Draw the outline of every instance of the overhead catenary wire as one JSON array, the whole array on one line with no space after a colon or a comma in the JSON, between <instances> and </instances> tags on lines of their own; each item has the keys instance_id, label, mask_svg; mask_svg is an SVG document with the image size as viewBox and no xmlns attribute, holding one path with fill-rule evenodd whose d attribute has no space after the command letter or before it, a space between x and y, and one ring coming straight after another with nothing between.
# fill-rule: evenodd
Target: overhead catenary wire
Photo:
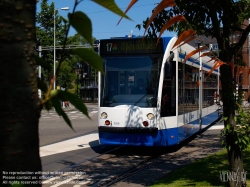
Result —
<instances>
[{"instance_id":1,"label":"overhead catenary wire","mask_svg":"<svg viewBox=\"0 0 250 187\"><path fill-rule=\"evenodd\" d=\"M89 45L91 44L88 44L84 45L68 45L64 47L65 46L56 46L55 49L64 49L62 48L66 49L70 49L85 48L91 48L98 47L98 44L93 44L93 46ZM43 47L42 45L42 51L47 50L54 50L54 46L45 46Z\"/></svg>"}]
</instances>

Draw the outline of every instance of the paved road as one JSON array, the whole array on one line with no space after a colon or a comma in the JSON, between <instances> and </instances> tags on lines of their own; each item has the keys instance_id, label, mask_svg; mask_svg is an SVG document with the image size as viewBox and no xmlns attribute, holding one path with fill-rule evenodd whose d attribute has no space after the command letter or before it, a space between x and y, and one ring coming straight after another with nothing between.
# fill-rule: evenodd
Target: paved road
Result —
<instances>
[{"instance_id":1,"label":"paved road","mask_svg":"<svg viewBox=\"0 0 250 187\"><path fill-rule=\"evenodd\" d=\"M67 114L71 121L75 131L71 130L67 125L62 118L61 118L53 111L48 112L43 110L41 116L39 125L40 143L40 154L42 162L42 167L44 172L51 171L56 171L77 163L81 161L98 155L110 149L113 146L100 146L99 144L97 131L98 121L97 123L98 108L96 104L86 104L88 109L89 115L91 120L78 111L70 108L65 110Z\"/></svg>"},{"instance_id":2,"label":"paved road","mask_svg":"<svg viewBox=\"0 0 250 187\"><path fill-rule=\"evenodd\" d=\"M89 119L84 115L78 111L76 110L70 110L66 111L66 112L72 123L73 127L75 131L74 131L67 125L63 119L63 118L59 117L54 111L50 111L48 112L44 110L43 109L39 124L39 128L40 146L43 146L62 141L73 138L92 133L97 133L97 126L98 126L97 122L98 108L96 104L86 104L88 109L89 115L91 119Z\"/></svg>"}]
</instances>

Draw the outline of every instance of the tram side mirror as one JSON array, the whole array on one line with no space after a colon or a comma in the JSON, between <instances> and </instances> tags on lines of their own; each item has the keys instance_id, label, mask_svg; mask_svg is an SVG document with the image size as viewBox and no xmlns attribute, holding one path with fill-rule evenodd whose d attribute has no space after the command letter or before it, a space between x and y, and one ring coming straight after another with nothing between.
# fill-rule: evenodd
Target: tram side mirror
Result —
<instances>
[{"instance_id":1,"label":"tram side mirror","mask_svg":"<svg viewBox=\"0 0 250 187\"><path fill-rule=\"evenodd\" d=\"M148 105L149 106L156 106L156 98L152 97L148 97L146 100L146 102Z\"/></svg>"},{"instance_id":2,"label":"tram side mirror","mask_svg":"<svg viewBox=\"0 0 250 187\"><path fill-rule=\"evenodd\" d=\"M169 61L173 61L174 57L174 53L171 51L170 50L170 55L167 59L166 61L171 62Z\"/></svg>"},{"instance_id":3,"label":"tram side mirror","mask_svg":"<svg viewBox=\"0 0 250 187\"><path fill-rule=\"evenodd\" d=\"M156 106L156 98L155 97L151 97L150 100L151 106Z\"/></svg>"}]
</instances>

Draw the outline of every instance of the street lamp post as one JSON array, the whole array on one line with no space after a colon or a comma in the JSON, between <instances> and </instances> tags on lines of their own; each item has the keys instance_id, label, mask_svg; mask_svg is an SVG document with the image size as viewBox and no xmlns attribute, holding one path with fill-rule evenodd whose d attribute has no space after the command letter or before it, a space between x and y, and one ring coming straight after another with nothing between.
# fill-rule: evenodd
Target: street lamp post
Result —
<instances>
[{"instance_id":1,"label":"street lamp post","mask_svg":"<svg viewBox=\"0 0 250 187\"><path fill-rule=\"evenodd\" d=\"M38 66L38 76L40 80L41 78L41 66ZM40 45L38 46L39 54L39 58L41 58L42 46ZM42 90L38 89L38 95L40 99L41 97L41 91Z\"/></svg>"},{"instance_id":2,"label":"street lamp post","mask_svg":"<svg viewBox=\"0 0 250 187\"><path fill-rule=\"evenodd\" d=\"M56 10L58 9L54 9L54 84L53 88L56 89L56 18L55 20L56 14ZM65 10L65 11L70 9L68 8L70 7L65 7L61 8L61 10Z\"/></svg>"},{"instance_id":3,"label":"street lamp post","mask_svg":"<svg viewBox=\"0 0 250 187\"><path fill-rule=\"evenodd\" d=\"M202 113L203 97L202 99L203 95L202 90L203 84L202 86L203 82L202 75L203 74L202 67L202 60L201 53L199 50L199 121L200 131L202 128ZM198 50L201 46L199 45L201 45L201 41L196 41L196 43L194 44L198 45Z\"/></svg>"},{"instance_id":4,"label":"street lamp post","mask_svg":"<svg viewBox=\"0 0 250 187\"><path fill-rule=\"evenodd\" d=\"M79 98L79 91L78 86L80 82L80 88L81 86L80 79L81 81L80 76L81 78L81 72L80 72L82 68L82 64L78 63L74 66L74 67L77 77L76 82L77 88L76 93Z\"/></svg>"}]
</instances>

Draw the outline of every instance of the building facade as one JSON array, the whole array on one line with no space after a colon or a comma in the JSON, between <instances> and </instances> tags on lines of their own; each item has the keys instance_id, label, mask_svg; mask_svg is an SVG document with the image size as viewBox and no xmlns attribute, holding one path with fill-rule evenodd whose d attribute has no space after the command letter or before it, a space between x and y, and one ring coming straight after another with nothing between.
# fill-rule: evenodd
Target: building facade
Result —
<instances>
[{"instance_id":1,"label":"building facade","mask_svg":"<svg viewBox=\"0 0 250 187\"><path fill-rule=\"evenodd\" d=\"M232 74L233 72L233 77L238 87L239 93L240 94L244 97L244 100L248 100L248 97L250 97L250 79L249 75L250 61L250 57L249 59L250 53L250 47L249 43L250 41L249 39L250 35L249 35L241 50L239 50L232 60L233 65ZM219 50L217 42L218 41L214 38L203 36L199 36L202 42L202 45L206 45L209 46L209 50L210 50L218 54L219 54ZM232 45L238 42L241 37L241 34L242 33L238 32L233 35L232 35L230 39ZM189 43L189 44L197 48L197 43L201 42L200 41L194 40L190 42ZM246 19L242 26L243 30L249 23L250 22Z\"/></svg>"}]
</instances>

